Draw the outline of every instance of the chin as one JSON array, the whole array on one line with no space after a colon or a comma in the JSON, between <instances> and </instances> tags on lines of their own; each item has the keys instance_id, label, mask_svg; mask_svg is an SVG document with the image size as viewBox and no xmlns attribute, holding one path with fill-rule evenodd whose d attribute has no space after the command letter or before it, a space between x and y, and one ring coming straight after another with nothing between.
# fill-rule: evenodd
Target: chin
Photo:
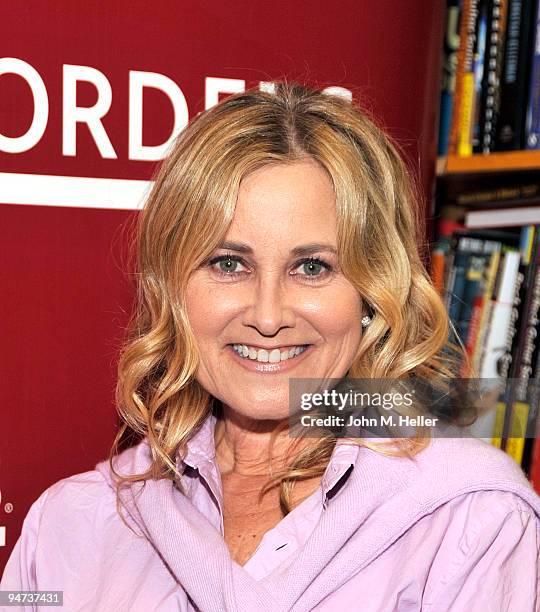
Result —
<instances>
[{"instance_id":1,"label":"chin","mask_svg":"<svg viewBox=\"0 0 540 612\"><path fill-rule=\"evenodd\" d=\"M275 401L263 402L259 402L255 401L246 403L246 398L244 398L241 404L237 403L229 403L227 404L233 412L245 418L252 419L256 421L269 420L277 420L275 421L286 419L289 417L289 409L288 402L284 403L281 408L277 406Z\"/></svg>"}]
</instances>

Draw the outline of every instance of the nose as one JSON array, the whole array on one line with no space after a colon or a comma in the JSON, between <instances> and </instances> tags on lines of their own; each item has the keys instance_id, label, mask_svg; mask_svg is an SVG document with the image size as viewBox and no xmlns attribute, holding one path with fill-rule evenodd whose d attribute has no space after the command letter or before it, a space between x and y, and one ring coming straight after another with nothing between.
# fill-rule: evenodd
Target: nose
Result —
<instances>
[{"instance_id":1,"label":"nose","mask_svg":"<svg viewBox=\"0 0 540 612\"><path fill-rule=\"evenodd\" d=\"M244 325L256 328L262 336L275 336L282 327L294 327L295 315L292 305L293 301L290 292L285 285L281 277L270 273L263 276L259 276L249 292L247 309L246 307L243 321Z\"/></svg>"}]
</instances>

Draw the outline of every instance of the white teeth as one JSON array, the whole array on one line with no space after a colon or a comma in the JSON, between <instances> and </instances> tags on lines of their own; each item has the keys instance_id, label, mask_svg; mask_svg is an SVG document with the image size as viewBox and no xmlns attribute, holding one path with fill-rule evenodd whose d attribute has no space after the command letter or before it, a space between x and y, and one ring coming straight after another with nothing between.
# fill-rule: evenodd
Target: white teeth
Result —
<instances>
[{"instance_id":1,"label":"white teeth","mask_svg":"<svg viewBox=\"0 0 540 612\"><path fill-rule=\"evenodd\" d=\"M281 348L272 349L270 352L264 349L257 350L256 348L241 344L234 344L233 347L237 354L244 358L247 358L261 362L277 363L283 361L293 358L303 352L307 348L304 346L300 346L289 348Z\"/></svg>"},{"instance_id":2,"label":"white teeth","mask_svg":"<svg viewBox=\"0 0 540 612\"><path fill-rule=\"evenodd\" d=\"M269 353L269 357L268 361L271 363L276 363L280 361L281 359L281 353L280 349L274 349Z\"/></svg>"}]
</instances>

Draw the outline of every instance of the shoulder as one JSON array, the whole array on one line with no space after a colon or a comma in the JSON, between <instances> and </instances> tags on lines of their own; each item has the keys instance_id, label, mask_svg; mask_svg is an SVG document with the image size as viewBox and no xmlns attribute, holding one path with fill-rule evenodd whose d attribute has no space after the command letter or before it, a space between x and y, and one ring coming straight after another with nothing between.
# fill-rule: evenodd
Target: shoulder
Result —
<instances>
[{"instance_id":1,"label":"shoulder","mask_svg":"<svg viewBox=\"0 0 540 612\"><path fill-rule=\"evenodd\" d=\"M113 479L111 475L109 461L104 459L93 469L61 479L45 489L32 505L23 524L23 528L45 532L56 525L60 526L64 530L68 528L75 530L85 524L116 515L116 497ZM138 463L136 459L147 448L142 442L135 446L124 451L113 459L115 470L125 475L135 472Z\"/></svg>"},{"instance_id":2,"label":"shoulder","mask_svg":"<svg viewBox=\"0 0 540 612\"><path fill-rule=\"evenodd\" d=\"M521 496L509 491L492 489L471 491L456 497L438 507L433 513L423 518L426 540L434 533L434 557L430 562L430 578L426 587L423 603L426 610L446 610L449 602L458 607L450 609L470 609L475 605L483 609L512 609L529 610L533 602L540 597L538 578L540 570L540 519L535 508Z\"/></svg>"},{"instance_id":3,"label":"shoulder","mask_svg":"<svg viewBox=\"0 0 540 612\"><path fill-rule=\"evenodd\" d=\"M402 476L408 487L420 500L431 500L434 504L446 502L455 497L469 493L478 493L474 497L478 502L496 497L501 500L501 507L505 507L512 500L516 507L527 508L540 517L540 498L533 488L520 466L505 452L482 440L474 438L434 438L425 449L414 456L412 460L407 460L401 464Z\"/></svg>"},{"instance_id":4,"label":"shoulder","mask_svg":"<svg viewBox=\"0 0 540 612\"><path fill-rule=\"evenodd\" d=\"M420 522L425 526L437 522L443 533L448 523L456 521L456 507L463 508L459 515L470 520L466 528L470 531L472 522L482 523L491 513L503 521L502 511L512 504L515 511L525 510L532 514L536 521L540 520L540 499L518 464L504 452L479 439L434 438L426 448L412 457L385 455L379 450L363 448L356 460L350 496L354 499L359 493L370 500L373 511L371 520L390 524L388 538L396 538Z\"/></svg>"},{"instance_id":5,"label":"shoulder","mask_svg":"<svg viewBox=\"0 0 540 612\"><path fill-rule=\"evenodd\" d=\"M520 495L510 491L494 489L479 489L458 495L437 507L434 512L426 515L427 521L431 523L440 522L444 525L446 534L452 536L455 541L460 541L465 537L469 539L474 536L479 534L491 526L497 529L506 524L512 523L519 524L530 523L540 528L540 517L534 507Z\"/></svg>"},{"instance_id":6,"label":"shoulder","mask_svg":"<svg viewBox=\"0 0 540 612\"><path fill-rule=\"evenodd\" d=\"M502 479L509 479L522 483L527 480L520 466L505 452L491 444L476 438L433 438L427 447L415 456L415 463L424 470L435 469L442 472L466 475L478 471L487 475L497 475Z\"/></svg>"},{"instance_id":7,"label":"shoulder","mask_svg":"<svg viewBox=\"0 0 540 612\"><path fill-rule=\"evenodd\" d=\"M47 549L48 546L57 545L60 539L65 539L80 543L88 532L89 525L96 527L97 523L105 523L108 517L112 516L114 508L114 493L98 471L94 469L64 478L56 482L43 491L31 506L23 522L20 538L20 544L27 552L29 557L32 550Z\"/></svg>"},{"instance_id":8,"label":"shoulder","mask_svg":"<svg viewBox=\"0 0 540 612\"><path fill-rule=\"evenodd\" d=\"M538 580L540 547L540 499L518 464L503 451L479 439L440 438L435 440L412 461L405 461L400 469L409 500L413 498L420 515L413 525L419 552L423 547L430 559L429 581L426 587L423 603L426 610L470 609L476 606L483 609L530 609L530 603L540 597ZM448 608L448 602L457 607Z\"/></svg>"},{"instance_id":9,"label":"shoulder","mask_svg":"<svg viewBox=\"0 0 540 612\"><path fill-rule=\"evenodd\" d=\"M65 581L67 575L75 577L79 573L96 576L101 572L102 561L130 548L134 533L118 514L116 492L108 470L109 461L103 461L93 469L64 478L56 482L43 491L31 506L23 522L21 533L9 558L2 577L2 587L35 590L40 584L47 585L53 583L58 579ZM133 466L134 456L142 449L134 447L118 455L115 464L126 467L125 474Z\"/></svg>"}]
</instances>

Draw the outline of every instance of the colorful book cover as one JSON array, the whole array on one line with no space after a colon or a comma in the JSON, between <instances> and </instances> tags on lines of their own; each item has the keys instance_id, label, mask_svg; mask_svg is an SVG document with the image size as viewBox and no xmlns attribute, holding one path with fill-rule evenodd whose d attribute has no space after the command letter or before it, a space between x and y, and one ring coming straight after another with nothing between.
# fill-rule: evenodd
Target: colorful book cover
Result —
<instances>
[{"instance_id":1,"label":"colorful book cover","mask_svg":"<svg viewBox=\"0 0 540 612\"><path fill-rule=\"evenodd\" d=\"M471 0L471 4L468 16L466 36L464 43L465 47L464 62L463 67L461 96L458 120L459 123L458 132L457 155L464 156L472 155L472 128L475 94L474 69L473 53L476 44L475 40L476 34L475 28L477 19L477 14L478 0Z\"/></svg>"},{"instance_id":2,"label":"colorful book cover","mask_svg":"<svg viewBox=\"0 0 540 612\"><path fill-rule=\"evenodd\" d=\"M460 120L463 92L463 79L465 72L468 32L470 28L473 0L462 0L459 21L459 47L457 53L457 63L455 77L455 86L454 90L450 128L447 151L449 155L456 155L458 151Z\"/></svg>"}]
</instances>

